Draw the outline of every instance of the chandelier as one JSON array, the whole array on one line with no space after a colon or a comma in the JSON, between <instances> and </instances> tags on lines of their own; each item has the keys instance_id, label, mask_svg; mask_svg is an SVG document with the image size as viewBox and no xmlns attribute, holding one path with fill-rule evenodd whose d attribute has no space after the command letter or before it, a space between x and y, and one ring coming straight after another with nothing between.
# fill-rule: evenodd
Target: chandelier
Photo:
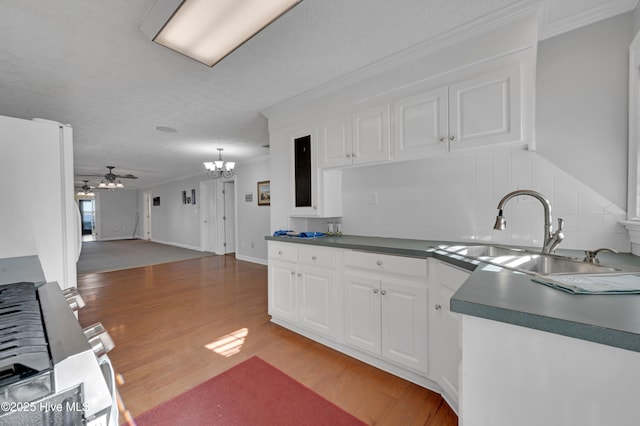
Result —
<instances>
[{"instance_id":1,"label":"chandelier","mask_svg":"<svg viewBox=\"0 0 640 426\"><path fill-rule=\"evenodd\" d=\"M213 179L217 179L221 177L227 179L233 176L234 172L235 162L225 162L222 158L222 154L223 148L216 148L219 152L219 157L217 161L209 162L204 162L204 165L207 170L207 175Z\"/></svg>"},{"instance_id":2,"label":"chandelier","mask_svg":"<svg viewBox=\"0 0 640 426\"><path fill-rule=\"evenodd\" d=\"M92 189L93 188L88 185L89 180L83 180L84 184L81 186L79 192L76 194L79 196L87 196L91 197L95 196L95 195L92 190Z\"/></svg>"}]
</instances>

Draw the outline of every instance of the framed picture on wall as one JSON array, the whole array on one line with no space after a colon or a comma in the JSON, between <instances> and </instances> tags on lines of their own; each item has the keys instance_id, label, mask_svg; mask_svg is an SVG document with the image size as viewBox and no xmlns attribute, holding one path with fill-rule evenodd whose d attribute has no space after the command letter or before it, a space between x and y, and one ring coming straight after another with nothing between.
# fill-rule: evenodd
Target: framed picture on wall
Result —
<instances>
[{"instance_id":1,"label":"framed picture on wall","mask_svg":"<svg viewBox=\"0 0 640 426\"><path fill-rule=\"evenodd\" d=\"M270 205L270 181L262 181L257 183L257 193L258 205Z\"/></svg>"},{"instance_id":2,"label":"framed picture on wall","mask_svg":"<svg viewBox=\"0 0 640 426\"><path fill-rule=\"evenodd\" d=\"M183 204L187 204L187 195L186 191L182 191L182 202Z\"/></svg>"},{"instance_id":3,"label":"framed picture on wall","mask_svg":"<svg viewBox=\"0 0 640 426\"><path fill-rule=\"evenodd\" d=\"M191 202L194 206L196 203L196 191L195 189L191 189Z\"/></svg>"}]
</instances>

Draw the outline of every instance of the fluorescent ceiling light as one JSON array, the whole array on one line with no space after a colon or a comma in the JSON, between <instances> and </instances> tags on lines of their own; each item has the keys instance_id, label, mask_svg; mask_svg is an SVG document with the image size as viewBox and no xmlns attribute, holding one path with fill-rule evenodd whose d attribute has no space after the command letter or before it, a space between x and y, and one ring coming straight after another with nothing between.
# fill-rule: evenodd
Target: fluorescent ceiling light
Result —
<instances>
[{"instance_id":1,"label":"fluorescent ceiling light","mask_svg":"<svg viewBox=\"0 0 640 426\"><path fill-rule=\"evenodd\" d=\"M214 65L280 16L296 5L300 0L185 0L155 37L154 41L162 45L210 66Z\"/></svg>"}]
</instances>

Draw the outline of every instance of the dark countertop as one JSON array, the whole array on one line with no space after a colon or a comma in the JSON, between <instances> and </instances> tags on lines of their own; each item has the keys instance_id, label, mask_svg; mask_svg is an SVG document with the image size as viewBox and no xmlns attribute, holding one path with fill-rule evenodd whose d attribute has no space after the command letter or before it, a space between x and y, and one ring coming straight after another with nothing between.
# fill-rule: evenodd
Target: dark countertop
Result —
<instances>
[{"instance_id":1,"label":"dark countertop","mask_svg":"<svg viewBox=\"0 0 640 426\"><path fill-rule=\"evenodd\" d=\"M0 259L0 284L8 284L18 282L33 282L37 284L45 282L45 277L38 257L34 255L35 256L26 256Z\"/></svg>"},{"instance_id":2,"label":"dark countertop","mask_svg":"<svg viewBox=\"0 0 640 426\"><path fill-rule=\"evenodd\" d=\"M468 243L343 235L309 239L266 236L267 240L368 251L416 257L433 257L474 272L451 299L451 311L590 341L633 351L640 352L640 295L574 295L531 281L533 276L436 250L437 245L457 244L472 245ZM603 253L598 256L604 265L613 266L626 270L640 271L640 258L628 253L621 254ZM584 252L573 250L558 250L559 255L582 257Z\"/></svg>"}]
</instances>

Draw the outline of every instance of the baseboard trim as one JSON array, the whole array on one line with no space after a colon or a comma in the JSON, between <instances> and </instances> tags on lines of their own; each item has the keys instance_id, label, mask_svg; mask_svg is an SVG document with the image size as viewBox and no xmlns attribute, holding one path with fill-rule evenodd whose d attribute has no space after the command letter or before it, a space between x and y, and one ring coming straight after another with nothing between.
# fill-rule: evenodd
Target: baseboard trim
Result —
<instances>
[{"instance_id":1,"label":"baseboard trim","mask_svg":"<svg viewBox=\"0 0 640 426\"><path fill-rule=\"evenodd\" d=\"M156 243L174 246L177 247L183 248L200 252L205 252L198 246L193 246L189 245L166 241L160 240L152 239L148 241L150 241Z\"/></svg>"},{"instance_id":2,"label":"baseboard trim","mask_svg":"<svg viewBox=\"0 0 640 426\"><path fill-rule=\"evenodd\" d=\"M239 260L255 263L267 266L269 264L268 263L267 259L264 259L246 256L236 254L235 257Z\"/></svg>"}]
</instances>

